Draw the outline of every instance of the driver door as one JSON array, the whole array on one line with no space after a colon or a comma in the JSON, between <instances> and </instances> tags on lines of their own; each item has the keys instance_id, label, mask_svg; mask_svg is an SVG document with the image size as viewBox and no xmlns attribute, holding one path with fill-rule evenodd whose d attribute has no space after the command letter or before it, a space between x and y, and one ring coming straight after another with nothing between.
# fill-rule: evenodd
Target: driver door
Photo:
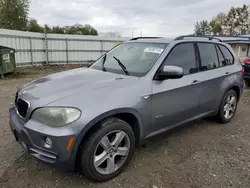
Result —
<instances>
[{"instance_id":1,"label":"driver door","mask_svg":"<svg viewBox=\"0 0 250 188\"><path fill-rule=\"evenodd\" d=\"M199 82L198 61L196 54L196 48L194 43L182 43L175 46L171 51L163 63L163 65L172 65L182 67L184 70L184 77L177 79L169 79L161 81L153 80L152 112L153 126L154 124L153 131L159 131L170 128L170 126L174 126L186 122L199 115L199 106L198 99L201 92L202 87Z\"/></svg>"}]
</instances>

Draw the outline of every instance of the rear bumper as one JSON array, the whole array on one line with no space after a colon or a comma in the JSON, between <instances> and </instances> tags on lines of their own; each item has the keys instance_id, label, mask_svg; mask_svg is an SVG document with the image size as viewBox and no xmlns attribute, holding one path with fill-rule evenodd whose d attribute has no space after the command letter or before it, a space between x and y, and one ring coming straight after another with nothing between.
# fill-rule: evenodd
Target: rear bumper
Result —
<instances>
[{"instance_id":1,"label":"rear bumper","mask_svg":"<svg viewBox=\"0 0 250 188\"><path fill-rule=\"evenodd\" d=\"M20 143L22 147L25 151L33 156L37 159L47 164L49 164L62 171L73 171L75 168L75 163L76 155L72 152L66 150L66 146L68 141L72 135L65 136L56 136L52 135L44 134L38 132L27 128L20 118L17 114L15 108L11 108L9 111L10 117L10 124L11 130L16 140ZM45 138L48 137L52 140L52 148L46 148Z\"/></svg>"}]
</instances>

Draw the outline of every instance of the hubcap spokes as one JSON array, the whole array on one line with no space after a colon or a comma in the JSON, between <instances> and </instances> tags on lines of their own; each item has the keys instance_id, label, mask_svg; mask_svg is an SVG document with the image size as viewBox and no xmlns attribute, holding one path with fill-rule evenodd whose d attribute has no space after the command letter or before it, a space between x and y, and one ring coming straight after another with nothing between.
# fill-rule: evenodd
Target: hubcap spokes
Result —
<instances>
[{"instance_id":1,"label":"hubcap spokes","mask_svg":"<svg viewBox=\"0 0 250 188\"><path fill-rule=\"evenodd\" d=\"M226 104L225 102L223 113L224 111L224 117L227 119L229 119L234 115L236 107L236 101L237 103L236 98L234 95L230 95L227 97Z\"/></svg>"},{"instance_id":2,"label":"hubcap spokes","mask_svg":"<svg viewBox=\"0 0 250 188\"><path fill-rule=\"evenodd\" d=\"M130 146L130 141L128 135L123 131L114 131L110 133L109 133L103 137L96 147L94 158L94 164L95 168L99 173L104 174L109 174L113 173L121 167L127 158L129 152Z\"/></svg>"}]
</instances>

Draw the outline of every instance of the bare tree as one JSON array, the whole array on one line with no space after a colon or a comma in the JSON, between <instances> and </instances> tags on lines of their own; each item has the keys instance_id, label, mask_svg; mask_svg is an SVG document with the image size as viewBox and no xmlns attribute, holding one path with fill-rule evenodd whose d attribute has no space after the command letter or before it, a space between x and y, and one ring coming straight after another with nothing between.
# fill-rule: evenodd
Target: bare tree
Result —
<instances>
[{"instance_id":1,"label":"bare tree","mask_svg":"<svg viewBox=\"0 0 250 188\"><path fill-rule=\"evenodd\" d=\"M211 33L210 28L210 27L207 20L203 20L199 22L196 22L195 28L194 30L195 34L205 34L203 35L209 34Z\"/></svg>"}]
</instances>

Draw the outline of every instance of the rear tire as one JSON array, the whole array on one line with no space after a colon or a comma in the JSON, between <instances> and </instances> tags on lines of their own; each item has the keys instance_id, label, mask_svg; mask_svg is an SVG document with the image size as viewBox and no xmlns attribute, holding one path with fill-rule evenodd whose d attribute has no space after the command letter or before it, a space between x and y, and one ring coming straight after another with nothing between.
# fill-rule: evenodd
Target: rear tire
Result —
<instances>
[{"instance_id":1,"label":"rear tire","mask_svg":"<svg viewBox=\"0 0 250 188\"><path fill-rule=\"evenodd\" d=\"M221 104L217 117L219 122L222 123L226 123L230 122L233 118L236 112L237 108L238 98L236 92L233 90L229 90L224 96L222 100Z\"/></svg>"},{"instance_id":2,"label":"rear tire","mask_svg":"<svg viewBox=\"0 0 250 188\"><path fill-rule=\"evenodd\" d=\"M130 125L124 121L117 118L112 118L104 121L100 123L100 127L93 133L89 135L87 142L83 144L81 152L81 165L83 173L87 176L87 178L94 181L101 182L109 180L117 176L123 171L130 161L132 157L134 151L135 145L135 138L134 133Z\"/></svg>"},{"instance_id":3,"label":"rear tire","mask_svg":"<svg viewBox=\"0 0 250 188\"><path fill-rule=\"evenodd\" d=\"M245 80L245 85L248 87L250 87L250 81L249 80Z\"/></svg>"}]
</instances>

